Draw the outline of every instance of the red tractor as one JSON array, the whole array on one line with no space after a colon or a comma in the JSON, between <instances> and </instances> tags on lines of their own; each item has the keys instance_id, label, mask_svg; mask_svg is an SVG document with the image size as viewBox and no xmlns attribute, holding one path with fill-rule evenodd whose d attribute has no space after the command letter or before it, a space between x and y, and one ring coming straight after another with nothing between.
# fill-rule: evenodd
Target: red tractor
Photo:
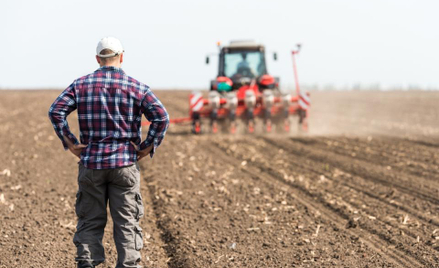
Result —
<instances>
[{"instance_id":1,"label":"red tractor","mask_svg":"<svg viewBox=\"0 0 439 268\"><path fill-rule=\"evenodd\" d=\"M190 98L190 118L174 119L174 123L192 120L192 131L197 134L205 131L206 127L202 127L202 121L208 119L210 132L215 133L219 131L232 133L241 132L254 133L256 128L261 129L265 132L272 132L274 127L276 131L290 132L291 117L297 115L299 124L302 130L307 130L307 122L309 103L309 94L301 94L298 85L294 56L300 50L293 51L294 71L296 80L297 96L286 93L282 93L279 89L279 79L269 74L267 70L264 46L251 41L236 41L227 46L220 47L218 73L215 80L211 81L210 90L206 99L200 92L191 93ZM206 59L206 65L210 62L209 55ZM277 60L277 54L273 53L274 60Z\"/></svg>"}]
</instances>

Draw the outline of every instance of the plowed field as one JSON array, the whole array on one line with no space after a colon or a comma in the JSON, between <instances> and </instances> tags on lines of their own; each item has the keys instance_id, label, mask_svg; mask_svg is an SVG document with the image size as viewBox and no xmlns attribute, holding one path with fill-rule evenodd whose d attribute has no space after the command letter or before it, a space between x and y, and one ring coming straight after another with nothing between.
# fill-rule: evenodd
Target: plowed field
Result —
<instances>
[{"instance_id":1,"label":"plowed field","mask_svg":"<svg viewBox=\"0 0 439 268\"><path fill-rule=\"evenodd\" d=\"M141 160L143 180L142 187L146 210L141 225L144 231L143 266L148 267L356 267L439 267L439 108L439 92L316 92L311 94L312 104L309 134L202 135L192 136L187 126L171 126L167 136L154 159ZM0 267L74 267L75 248L72 242L76 221L74 205L77 188L77 159L63 150L47 117L47 109L60 91L0 91ZM186 116L188 92L162 91L157 93L172 117ZM108 260L101 267L114 267L116 256L112 235L112 223L109 219L104 240ZM72 113L69 122L77 134L76 116Z\"/></svg>"}]
</instances>

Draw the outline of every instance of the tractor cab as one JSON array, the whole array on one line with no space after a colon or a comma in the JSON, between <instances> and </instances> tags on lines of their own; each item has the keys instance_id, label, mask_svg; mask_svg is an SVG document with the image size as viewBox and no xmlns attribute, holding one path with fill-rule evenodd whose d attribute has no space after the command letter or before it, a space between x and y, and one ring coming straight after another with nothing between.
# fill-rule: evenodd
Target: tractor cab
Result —
<instances>
[{"instance_id":1,"label":"tractor cab","mask_svg":"<svg viewBox=\"0 0 439 268\"><path fill-rule=\"evenodd\" d=\"M244 86L253 85L256 87L259 85L263 87L258 89L260 90L267 86L275 87L275 85L278 80L268 75L267 70L265 56L265 47L252 41L232 41L229 46L220 47L218 71L216 80L211 81L210 89L220 92L225 92L238 90ZM207 58L205 63L209 63L209 58ZM274 54L274 58L276 59L276 54Z\"/></svg>"}]
</instances>

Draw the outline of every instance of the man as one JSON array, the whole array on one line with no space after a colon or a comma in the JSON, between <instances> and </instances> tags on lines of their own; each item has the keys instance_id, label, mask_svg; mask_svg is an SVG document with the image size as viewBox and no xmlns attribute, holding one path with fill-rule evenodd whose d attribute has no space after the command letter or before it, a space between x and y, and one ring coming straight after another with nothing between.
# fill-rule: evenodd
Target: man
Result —
<instances>
[{"instance_id":1,"label":"man","mask_svg":"<svg viewBox=\"0 0 439 268\"><path fill-rule=\"evenodd\" d=\"M241 53L242 59L242 61L238 63L237 69L246 68L250 68L250 66L246 59L247 55L246 53Z\"/></svg>"},{"instance_id":2,"label":"man","mask_svg":"<svg viewBox=\"0 0 439 268\"><path fill-rule=\"evenodd\" d=\"M54 128L64 147L80 159L78 181L79 188L75 208L78 219L77 229L73 241L77 248L77 258L78 268L94 267L105 260L102 240L107 219L107 205L108 201L113 221L114 238L118 255L117 268L128 267L138 267L141 259L140 251L143 246L143 240L139 220L143 215L143 204L140 189L140 177L138 161L149 154L152 158L163 139L169 123L169 117L163 105L146 85L126 75L121 68L124 50L119 40L112 37L105 37L98 43L96 60L101 66L95 72L75 80L55 101L50 108L49 115ZM70 131L66 117L77 108L80 132L80 143ZM142 113L151 123L146 140L141 143L141 121Z\"/></svg>"},{"instance_id":3,"label":"man","mask_svg":"<svg viewBox=\"0 0 439 268\"><path fill-rule=\"evenodd\" d=\"M252 78L254 77L254 73L249 63L246 59L247 57L247 53L241 53L242 59L242 61L238 63L237 67L237 71L235 75L240 77L243 76Z\"/></svg>"}]
</instances>

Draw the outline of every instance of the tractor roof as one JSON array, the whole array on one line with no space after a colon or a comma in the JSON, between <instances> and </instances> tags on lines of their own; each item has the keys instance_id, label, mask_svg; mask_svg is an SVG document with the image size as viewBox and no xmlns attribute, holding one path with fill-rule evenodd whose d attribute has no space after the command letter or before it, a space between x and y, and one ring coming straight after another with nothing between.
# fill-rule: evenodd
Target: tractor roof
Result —
<instances>
[{"instance_id":1,"label":"tractor roof","mask_svg":"<svg viewBox=\"0 0 439 268\"><path fill-rule=\"evenodd\" d=\"M244 50L259 50L262 48L263 50L264 46L263 45L255 42L256 41L250 40L241 40L237 41L231 41L229 45L230 46L225 46L224 48L228 50L239 50L237 51Z\"/></svg>"}]
</instances>

